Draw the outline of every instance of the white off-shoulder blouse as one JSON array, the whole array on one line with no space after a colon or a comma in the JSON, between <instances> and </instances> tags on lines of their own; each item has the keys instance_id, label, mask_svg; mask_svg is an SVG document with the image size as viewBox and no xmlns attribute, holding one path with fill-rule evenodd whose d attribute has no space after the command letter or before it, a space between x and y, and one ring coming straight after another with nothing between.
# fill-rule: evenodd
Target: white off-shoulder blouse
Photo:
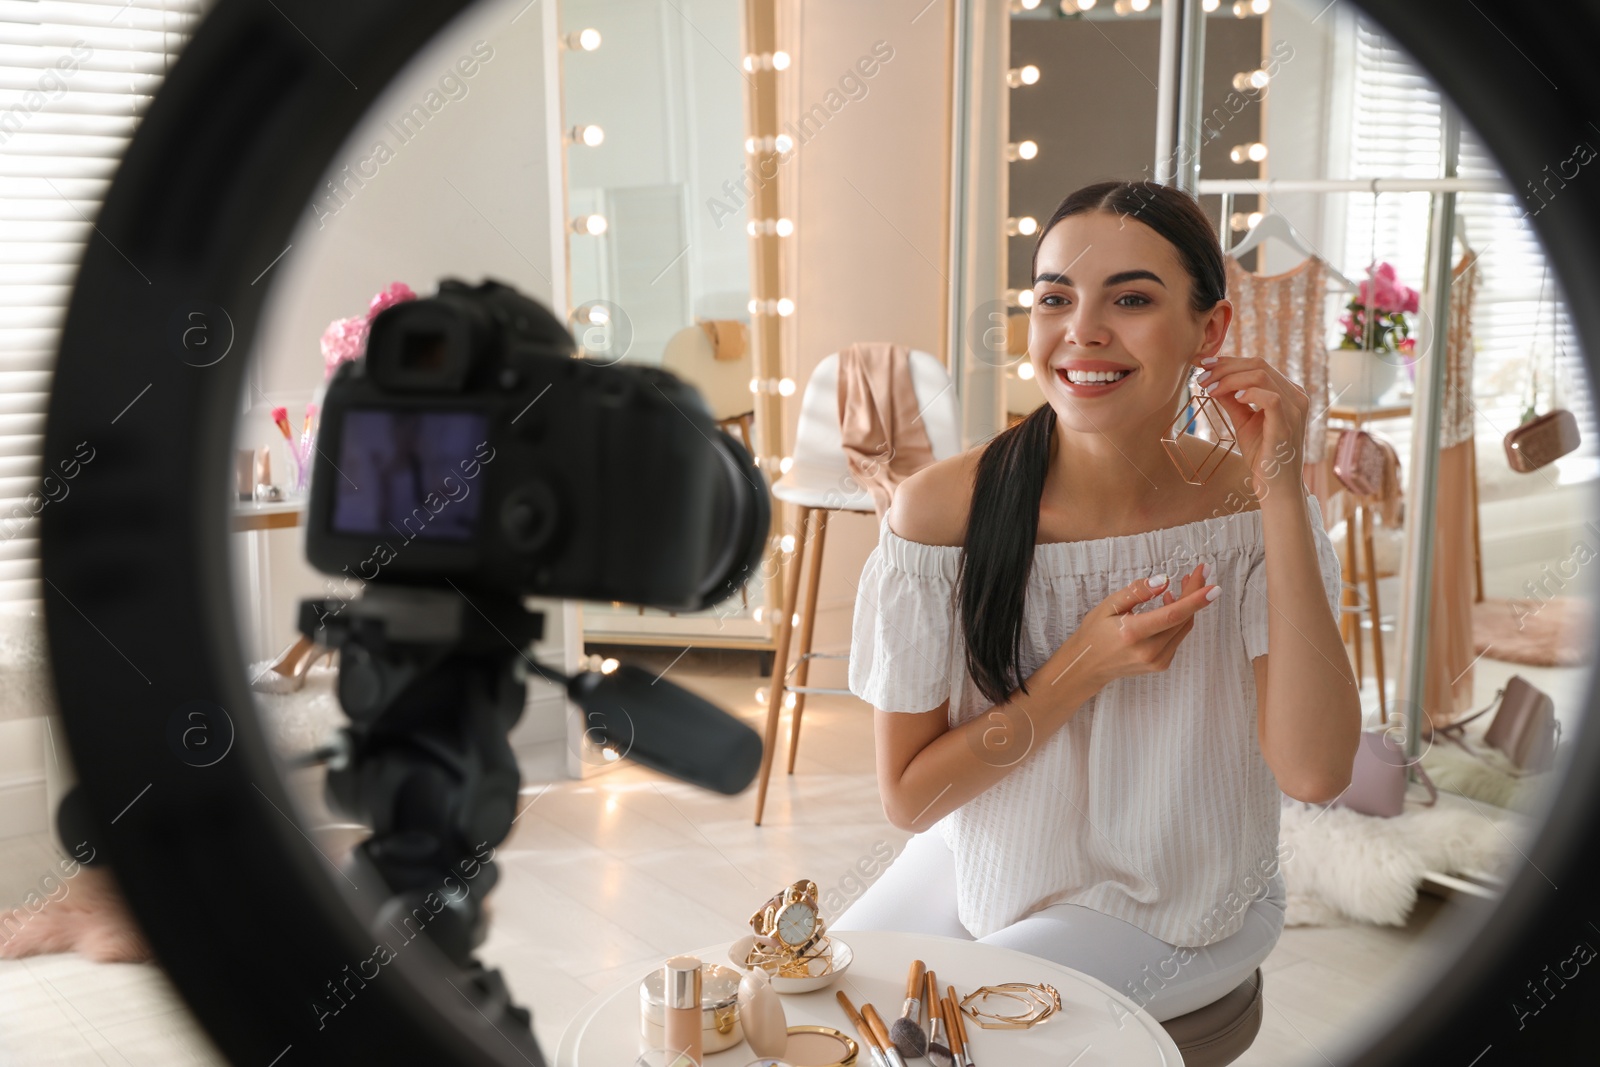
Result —
<instances>
[{"instance_id":1,"label":"white off-shoulder blouse","mask_svg":"<svg viewBox=\"0 0 1600 1067\"><path fill-rule=\"evenodd\" d=\"M1072 902L1124 920L1173 945L1200 946L1222 939L1243 925L1245 899L1278 869L1280 790L1258 747L1253 659L1269 652L1263 514L1252 508L1151 532L1037 545L1027 583L1021 634L1022 679L1043 665L1100 601L1136 579L1164 572L1175 583L1201 562L1210 562L1221 596L1201 611L1166 671L1113 680L1087 701L1064 727L1041 741L1003 779L937 824L956 857L959 919L974 937L987 936L1052 903ZM890 529L887 512L858 586L848 672L850 691L885 712L927 713L948 699L952 728L990 708L968 675L955 593L960 549L905 540ZM1342 570L1315 496L1305 495L1329 610L1337 617Z\"/></svg>"}]
</instances>

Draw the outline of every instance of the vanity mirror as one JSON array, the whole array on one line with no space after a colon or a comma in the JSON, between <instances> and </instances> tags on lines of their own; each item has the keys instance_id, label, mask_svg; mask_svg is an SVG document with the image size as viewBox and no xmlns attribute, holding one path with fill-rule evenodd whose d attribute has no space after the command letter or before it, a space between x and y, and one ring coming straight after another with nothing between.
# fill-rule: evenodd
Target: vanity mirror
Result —
<instances>
[{"instance_id":1,"label":"vanity mirror","mask_svg":"<svg viewBox=\"0 0 1600 1067\"><path fill-rule=\"evenodd\" d=\"M1355 6L1278 0L1270 4L1022 5L1003 15L968 6L959 62L969 71L954 164L967 189L952 218L968 252L954 264L955 373L965 381L998 379L997 389L968 389L968 425L1008 426L1038 408L1058 383L1037 378L1026 340L1037 297L1029 266L1038 233L1066 193L1101 180L1154 180L1195 194L1218 234L1233 315L1220 355L1262 357L1310 395L1303 478L1340 562L1337 614L1369 730L1385 731L1403 752L1412 798L1393 820L1286 801L1280 838L1306 860L1284 864L1291 888L1287 925L1404 925L1420 891L1447 897L1500 899L1546 815L1582 717L1591 672L1593 561L1600 557L1600 528L1585 520L1600 486L1593 395L1569 313L1533 220L1596 154L1594 133L1575 126L1571 153L1519 188L1428 74ZM1570 428L1540 464L1522 462L1509 446L1536 417ZM1422 867L1423 876L1383 883L1384 860ZM986 307L1003 306L1010 329L979 332ZM1061 100L1113 100L1108 107L1061 107ZM1253 496L1237 496L1236 512L1257 508ZM1317 872L1346 871L1339 888ZM1442 795L1429 807L1424 775Z\"/></svg>"},{"instance_id":2,"label":"vanity mirror","mask_svg":"<svg viewBox=\"0 0 1600 1067\"><path fill-rule=\"evenodd\" d=\"M1323 15L1291 2L1203 14L1195 37L1174 38L1187 73L1152 86L1133 67L1162 60L1164 23L1159 7L1141 13L1098 7L1063 15L1058 7L1013 13L1004 67L989 73L1004 88L1002 118L974 125L967 166L997 158L1005 168L1004 197L989 207L984 225L1009 235L997 285L1017 323L1012 344L990 362L1002 368L1005 417L1010 422L1044 402L1022 336L1032 302L1031 237L1065 192L1104 177L1151 178L1181 185L1197 195L1219 231L1234 310L1222 355L1261 355L1303 387L1314 400L1305 446L1306 491L1315 498L1342 562L1341 629L1362 685L1371 725L1386 727L1442 789L1527 814L1553 778L1487 742L1500 694L1516 675L1547 696L1570 733L1587 679L1588 594L1593 579L1579 562L1600 552L1600 536L1578 519L1593 499L1597 462L1591 394L1563 298L1546 279L1545 258L1530 219L1550 193L1515 192L1473 130L1394 41L1352 10L1337 8ZM1579 445L1552 462L1523 473L1507 462L1503 439L1530 415L1546 415L1559 399L1579 427ZM1063 96L1109 90L1124 106L1097 116L1068 116L1050 104ZM1355 434L1372 434L1371 457L1378 457L1376 479L1363 480L1352 468ZM1462 745L1433 730L1490 708L1464 730ZM1147 112L1157 131L1155 165L1150 164L1150 126L1126 122L1128 109ZM972 62L999 68L999 54L974 54ZM1366 302L1383 330L1363 329ZM1592 149L1579 144L1568 174Z\"/></svg>"},{"instance_id":3,"label":"vanity mirror","mask_svg":"<svg viewBox=\"0 0 1600 1067\"><path fill-rule=\"evenodd\" d=\"M783 388L777 331L767 326L766 302L777 279L767 263L771 245L793 229L789 219L776 217L776 182L754 179L775 152L760 136L761 101L772 94L787 57L750 43L772 33L772 0L690 0L672 5L633 0L561 0L559 6L561 119L564 167L562 218L568 257L569 326L588 358L659 366L694 384L721 425L767 468L776 463L777 402ZM736 598L699 613L674 613L622 604L582 604L582 634L590 641L768 650L780 586L765 564Z\"/></svg>"}]
</instances>

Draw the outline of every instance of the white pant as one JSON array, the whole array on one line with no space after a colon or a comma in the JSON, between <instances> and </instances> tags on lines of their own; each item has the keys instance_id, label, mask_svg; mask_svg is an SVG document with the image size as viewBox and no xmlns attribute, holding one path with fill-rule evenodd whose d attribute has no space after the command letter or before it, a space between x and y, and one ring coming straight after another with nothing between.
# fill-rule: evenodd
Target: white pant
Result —
<instances>
[{"instance_id":1,"label":"white pant","mask_svg":"<svg viewBox=\"0 0 1600 1067\"><path fill-rule=\"evenodd\" d=\"M1250 901L1240 930L1208 946L1180 949L1129 923L1085 906L1063 903L1046 907L997 932L976 940L1034 955L1087 974L1128 996L1160 1022L1213 1003L1246 980L1271 951L1282 931L1287 896L1281 868L1274 873L1265 896ZM830 930L890 930L974 940L957 916L954 857L937 828L912 837L901 854L871 887L830 926Z\"/></svg>"}]
</instances>

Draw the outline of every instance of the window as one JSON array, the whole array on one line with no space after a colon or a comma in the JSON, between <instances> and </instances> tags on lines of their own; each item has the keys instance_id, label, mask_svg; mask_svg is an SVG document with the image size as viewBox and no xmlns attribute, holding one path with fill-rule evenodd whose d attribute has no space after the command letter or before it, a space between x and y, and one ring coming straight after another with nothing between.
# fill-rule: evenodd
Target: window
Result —
<instances>
[{"instance_id":1,"label":"window","mask_svg":"<svg viewBox=\"0 0 1600 1067\"><path fill-rule=\"evenodd\" d=\"M1592 475L1595 468L1594 407L1578 341L1552 271L1541 310L1540 283L1547 264L1530 222L1541 203L1529 190L1521 193L1457 193L1457 231L1482 258L1472 326L1476 347L1473 392L1480 477L1500 478L1503 436L1519 424L1533 365L1538 367L1540 415L1551 409L1551 362L1559 353L1558 403L1575 414L1584 441L1577 452L1547 469L1550 479L1527 485L1535 489ZM1351 177L1439 177L1441 167L1441 98L1438 89L1398 46L1364 19L1356 19ZM1430 193L1381 193L1375 216L1370 194L1346 194L1345 261L1358 271L1373 259L1393 262L1401 281L1421 290L1427 258ZM1458 176L1503 179L1504 175L1476 134L1463 122ZM1410 420L1380 423L1380 430L1394 439L1403 461L1410 456ZM1459 243L1451 253L1452 264L1463 254ZM1563 160L1550 160L1552 175Z\"/></svg>"},{"instance_id":2,"label":"window","mask_svg":"<svg viewBox=\"0 0 1600 1067\"><path fill-rule=\"evenodd\" d=\"M48 503L40 477L43 427L60 332L78 266L111 179L150 100L211 0L130 0L126 3L43 0L34 4L5 3L0 9L0 606L25 608L40 601L37 515Z\"/></svg>"}]
</instances>

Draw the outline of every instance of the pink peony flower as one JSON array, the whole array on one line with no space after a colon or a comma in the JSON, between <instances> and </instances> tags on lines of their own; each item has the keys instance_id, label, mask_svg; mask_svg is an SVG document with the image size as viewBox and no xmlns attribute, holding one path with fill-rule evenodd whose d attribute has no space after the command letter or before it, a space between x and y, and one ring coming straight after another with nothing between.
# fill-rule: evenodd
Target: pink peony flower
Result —
<instances>
[{"instance_id":1,"label":"pink peony flower","mask_svg":"<svg viewBox=\"0 0 1600 1067\"><path fill-rule=\"evenodd\" d=\"M340 363L360 358L364 353L371 321L383 310L398 303L417 299L417 294L403 282L394 282L371 298L366 314L333 320L320 338L325 371L325 380L330 380Z\"/></svg>"},{"instance_id":2,"label":"pink peony flower","mask_svg":"<svg viewBox=\"0 0 1600 1067\"><path fill-rule=\"evenodd\" d=\"M321 347L325 370L325 380L330 380L340 363L360 358L364 353L369 325L369 319L363 315L334 320L326 329L321 339Z\"/></svg>"},{"instance_id":3,"label":"pink peony flower","mask_svg":"<svg viewBox=\"0 0 1600 1067\"><path fill-rule=\"evenodd\" d=\"M398 303L417 299L417 294L402 282L392 282L388 288L373 297L369 304L369 309L367 315L368 320L372 319L384 309Z\"/></svg>"}]
</instances>

